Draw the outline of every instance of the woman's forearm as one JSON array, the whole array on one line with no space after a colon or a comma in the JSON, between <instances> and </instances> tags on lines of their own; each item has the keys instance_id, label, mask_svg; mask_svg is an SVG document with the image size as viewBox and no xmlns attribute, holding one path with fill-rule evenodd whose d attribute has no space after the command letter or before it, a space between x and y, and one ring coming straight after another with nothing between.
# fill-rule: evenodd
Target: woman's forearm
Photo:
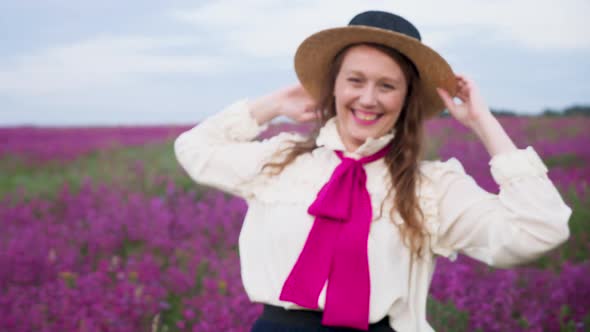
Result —
<instances>
[{"instance_id":1,"label":"woman's forearm","mask_svg":"<svg viewBox=\"0 0 590 332\"><path fill-rule=\"evenodd\" d=\"M517 148L512 140L505 131L499 122L492 113L487 113L480 118L472 125L472 129L480 139L492 157L499 154L516 150Z\"/></svg>"},{"instance_id":2,"label":"woman's forearm","mask_svg":"<svg viewBox=\"0 0 590 332\"><path fill-rule=\"evenodd\" d=\"M248 102L249 111L252 116L256 120L259 125L261 125L270 121L276 117L280 115L280 104L277 100L276 92L268 95L263 96Z\"/></svg>"},{"instance_id":3,"label":"woman's forearm","mask_svg":"<svg viewBox=\"0 0 590 332\"><path fill-rule=\"evenodd\" d=\"M299 83L293 85L285 87L266 95L253 100L249 104L249 108L252 116L257 122L260 125L270 121L278 116L284 116L296 122L301 123L317 119L316 103Z\"/></svg>"}]
</instances>

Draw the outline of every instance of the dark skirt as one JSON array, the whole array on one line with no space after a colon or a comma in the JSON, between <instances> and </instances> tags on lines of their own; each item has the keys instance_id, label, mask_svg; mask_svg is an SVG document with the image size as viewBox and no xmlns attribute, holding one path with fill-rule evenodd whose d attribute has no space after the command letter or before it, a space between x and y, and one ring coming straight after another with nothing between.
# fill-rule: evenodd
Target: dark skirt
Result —
<instances>
[{"instance_id":1,"label":"dark skirt","mask_svg":"<svg viewBox=\"0 0 590 332\"><path fill-rule=\"evenodd\" d=\"M287 310L281 307L274 306L265 304L263 312L259 318L255 322L250 332L349 332L362 331L357 329L325 326L321 324L322 317L322 313L318 311L300 310ZM369 325L369 332L396 332L389 326L388 315L380 321Z\"/></svg>"}]
</instances>

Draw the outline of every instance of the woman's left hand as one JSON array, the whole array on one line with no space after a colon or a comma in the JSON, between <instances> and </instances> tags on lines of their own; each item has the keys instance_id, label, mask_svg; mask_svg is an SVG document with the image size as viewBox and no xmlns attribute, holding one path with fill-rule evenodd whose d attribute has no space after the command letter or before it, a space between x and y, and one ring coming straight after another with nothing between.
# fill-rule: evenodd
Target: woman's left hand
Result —
<instances>
[{"instance_id":1,"label":"woman's left hand","mask_svg":"<svg viewBox=\"0 0 590 332\"><path fill-rule=\"evenodd\" d=\"M437 92L443 101L446 107L454 118L464 125L473 129L478 123L491 114L490 110L480 94L477 86L472 80L462 75L456 75L457 83L457 93L456 97L462 102L457 104L445 89L437 88Z\"/></svg>"},{"instance_id":2,"label":"woman's left hand","mask_svg":"<svg viewBox=\"0 0 590 332\"><path fill-rule=\"evenodd\" d=\"M447 108L453 117L476 133L486 147L491 156L510 151L516 150L516 146L507 134L497 119L494 117L489 108L481 96L477 87L474 82L462 75L456 75L457 81L457 96L462 103L456 103L452 98L447 91L437 88L439 94Z\"/></svg>"}]
</instances>

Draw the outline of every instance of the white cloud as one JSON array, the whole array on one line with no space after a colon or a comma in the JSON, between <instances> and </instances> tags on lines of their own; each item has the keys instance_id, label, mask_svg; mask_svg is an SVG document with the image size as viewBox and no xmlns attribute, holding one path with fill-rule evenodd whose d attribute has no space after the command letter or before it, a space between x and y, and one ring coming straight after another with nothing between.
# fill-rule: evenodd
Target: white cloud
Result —
<instances>
[{"instance_id":1,"label":"white cloud","mask_svg":"<svg viewBox=\"0 0 590 332\"><path fill-rule=\"evenodd\" d=\"M471 53L470 44L490 44L486 49L497 49L508 52L512 48L537 50L547 55L564 49L579 55L590 51L590 38L585 35L590 29L586 16L590 9L590 0L563 0L559 2L547 0L417 0L413 1L303 0L284 1L272 0L210 0L197 7L180 7L162 11L162 7L146 9L157 23L137 17L132 33L124 30L99 37L88 36L73 43L56 45L49 40L41 40L50 46L33 52L0 56L0 98L7 95L16 105L25 104L40 111L70 109L73 113L85 108L140 113L152 109L156 111L192 107L197 100L201 109L208 109L208 105L215 105L228 96L256 93L269 86L268 82L285 82L286 73L292 74L292 58L296 48L305 37L321 29L345 25L353 15L363 10L380 9L398 13L416 24L421 31L425 41L453 61ZM538 109L544 105L586 99L583 92L573 93L586 84L575 83L560 98L531 93L531 99L522 102L527 108ZM506 105L521 107L515 97L501 99L507 89L518 90L507 84L498 84L496 100ZM530 72L514 72L512 86L521 86ZM579 60L581 66L588 69L588 61ZM71 40L72 36L65 34L59 40ZM485 66L482 59L473 66ZM104 31L93 25L93 31ZM148 31L159 31L156 36ZM481 73L480 68L472 71Z\"/></svg>"},{"instance_id":2,"label":"white cloud","mask_svg":"<svg viewBox=\"0 0 590 332\"><path fill-rule=\"evenodd\" d=\"M390 1L378 0L367 2L349 0L323 1L231 0L209 1L195 9L173 9L167 13L169 17L196 27L196 32L184 31L184 37L106 36L81 41L68 45L56 46L0 62L0 92L15 94L51 94L116 84L133 78L140 74L172 74L181 73L204 74L221 73L246 67L243 63L258 59L275 58L266 65L289 69L296 48L305 37L320 29L343 25L356 13L370 9L381 9L399 13L414 22L421 30L426 43L444 52L452 43L463 42L468 49L469 40L490 43L506 41L530 48L549 50L560 49L590 49L590 39L584 34L590 30L590 25L585 17L590 10L590 2L586 0L563 0L558 3L548 0L456 0ZM174 55L168 54L177 47L192 50L197 55ZM215 47L201 45L202 42L214 43Z\"/></svg>"},{"instance_id":3,"label":"white cloud","mask_svg":"<svg viewBox=\"0 0 590 332\"><path fill-rule=\"evenodd\" d=\"M471 38L483 39L489 42L511 42L526 48L549 50L560 49L590 49L590 40L585 33L590 30L590 24L586 17L590 9L590 2L586 0L565 0L558 2L547 0L497 0L493 1L471 0L380 1L363 2L349 0L327 1L293 1L286 5L284 1L257 0L246 1L230 0L210 1L199 8L171 11L173 17L207 31L236 52L257 57L291 56L299 43L308 35L320 29L344 25L357 12L370 9L382 9L398 13L415 23L422 32L425 42L435 47L444 47L450 43L465 40L466 35Z\"/></svg>"},{"instance_id":4,"label":"white cloud","mask_svg":"<svg viewBox=\"0 0 590 332\"><path fill-rule=\"evenodd\" d=\"M204 74L215 72L226 65L223 59L210 55L178 55L160 54L176 47L193 44L195 40L184 38L112 37L101 37L67 45L48 48L33 54L28 54L0 63L0 92L13 94L36 95L51 95L57 93L73 93L82 89L98 88L123 82L133 78L135 74L186 73Z\"/></svg>"},{"instance_id":5,"label":"white cloud","mask_svg":"<svg viewBox=\"0 0 590 332\"><path fill-rule=\"evenodd\" d=\"M218 39L220 43L238 53L256 57L291 57L299 43L306 37L319 29L342 25L343 21L366 6L360 2L344 0L338 2L337 8L332 8L335 2L323 1L293 1L288 3L283 1L253 0L249 1L226 0L210 2L196 9L172 10L171 16L181 21L207 31Z\"/></svg>"},{"instance_id":6,"label":"white cloud","mask_svg":"<svg viewBox=\"0 0 590 332\"><path fill-rule=\"evenodd\" d=\"M416 8L404 8L415 15L417 20L424 23L426 27L449 29L458 37L462 37L460 32L467 33L472 29L478 31L487 31L487 35L476 35L475 38L487 39L491 42L500 41L510 41L527 48L543 50L551 50L590 49L590 40L585 33L590 30L590 24L586 17L590 9L590 3L586 0L566 0L558 2L547 0L499 0L491 1L456 0L443 2L430 0L428 6L422 7L432 9L427 11ZM417 6L415 1L412 6Z\"/></svg>"}]
</instances>

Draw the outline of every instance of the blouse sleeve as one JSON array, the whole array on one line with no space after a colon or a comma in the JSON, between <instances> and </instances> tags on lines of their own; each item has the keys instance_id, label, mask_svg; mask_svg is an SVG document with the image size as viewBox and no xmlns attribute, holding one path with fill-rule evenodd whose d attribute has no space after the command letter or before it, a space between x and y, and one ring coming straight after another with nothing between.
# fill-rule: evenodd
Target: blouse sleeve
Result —
<instances>
[{"instance_id":1,"label":"blouse sleeve","mask_svg":"<svg viewBox=\"0 0 590 332\"><path fill-rule=\"evenodd\" d=\"M174 141L174 148L176 157L182 167L195 182L214 187L231 194L247 199L255 196L257 188L261 185L259 174L265 162L269 161L275 151L285 146L292 139L296 139L298 135L291 133L282 133L269 139L254 141L257 136L268 127L268 124L259 125L256 120L252 117L246 100L241 100L229 106L220 112L206 119L191 129L183 133Z\"/></svg>"},{"instance_id":2,"label":"blouse sleeve","mask_svg":"<svg viewBox=\"0 0 590 332\"><path fill-rule=\"evenodd\" d=\"M532 147L528 148L494 156L490 162L492 176L501 189L498 195L492 194L479 187L471 176L467 175L459 161L453 158L445 162L434 162L428 171L433 184L436 198L436 219L430 221L428 227L433 233L431 246L434 253L450 257L459 252L496 267L508 267L534 260L546 252L560 245L569 238L568 221L572 211L564 202L554 185L547 176L547 168Z\"/></svg>"}]
</instances>

